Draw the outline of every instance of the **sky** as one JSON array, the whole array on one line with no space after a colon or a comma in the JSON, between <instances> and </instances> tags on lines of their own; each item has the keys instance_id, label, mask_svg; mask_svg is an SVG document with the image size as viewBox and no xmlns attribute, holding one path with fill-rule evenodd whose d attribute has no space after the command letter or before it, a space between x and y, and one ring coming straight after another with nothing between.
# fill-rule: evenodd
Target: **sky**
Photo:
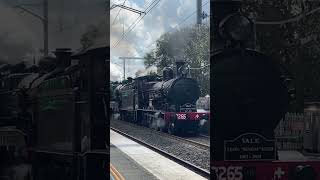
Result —
<instances>
[{"instance_id":1,"label":"sky","mask_svg":"<svg viewBox=\"0 0 320 180\"><path fill-rule=\"evenodd\" d=\"M143 57L146 53L155 48L155 42L164 32L172 31L185 26L189 26L196 23L196 0L160 0L158 4L145 15L143 19L139 18L140 15L136 13L122 9L117 17L120 8L116 7L110 11L110 62L110 81L119 81L123 79L123 60L120 60L119 57ZM121 4L125 1L125 6L127 6L138 10L143 11L151 4L157 2L157 0L111 0L110 7L114 4ZM146 70L143 64L143 60L126 60L126 77L135 77L135 73L140 70L142 72L150 71L151 70ZM208 15L210 5L209 0L202 0L203 9ZM137 18L141 19L129 33L128 30L134 22L136 22ZM191 16L187 20L178 26L186 17ZM126 34L122 40L123 34ZM208 21L208 17L207 19L202 22ZM155 68L150 69L155 71Z\"/></svg>"},{"instance_id":2,"label":"sky","mask_svg":"<svg viewBox=\"0 0 320 180\"><path fill-rule=\"evenodd\" d=\"M4 61L12 64L17 63L23 60L30 62L33 56L40 57L40 53L39 50L43 48L43 28L41 20L25 12L20 9L14 8L17 5L23 5L23 7L43 17L43 8L41 4L44 0L0 0L0 21L1 25L0 32L0 61ZM51 52L57 48L70 48L74 50L80 48L80 38L83 33L87 31L88 26L92 24L98 26L104 37L100 38L109 38L109 31L107 25L108 15L106 14L108 7L106 0L48 0L49 28L49 51Z\"/></svg>"}]
</instances>

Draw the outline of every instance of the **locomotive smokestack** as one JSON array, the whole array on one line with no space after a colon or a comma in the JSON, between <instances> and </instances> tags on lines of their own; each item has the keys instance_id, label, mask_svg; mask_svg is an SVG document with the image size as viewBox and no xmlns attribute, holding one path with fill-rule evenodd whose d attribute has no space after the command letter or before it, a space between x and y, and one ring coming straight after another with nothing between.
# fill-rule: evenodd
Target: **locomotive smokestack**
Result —
<instances>
[{"instance_id":1,"label":"locomotive smokestack","mask_svg":"<svg viewBox=\"0 0 320 180\"><path fill-rule=\"evenodd\" d=\"M71 65L71 53L72 53L70 48L57 48L55 52L54 50L54 53L57 59L57 66L59 67L63 67L63 68L67 67Z\"/></svg>"},{"instance_id":2,"label":"locomotive smokestack","mask_svg":"<svg viewBox=\"0 0 320 180\"><path fill-rule=\"evenodd\" d=\"M164 67L162 74L163 72L163 80L166 81L172 79L173 79L174 75L173 76L174 72L173 74L173 69L172 69L168 67L166 67L165 69Z\"/></svg>"},{"instance_id":3,"label":"locomotive smokestack","mask_svg":"<svg viewBox=\"0 0 320 180\"><path fill-rule=\"evenodd\" d=\"M184 65L185 65L185 61L181 60L177 60L176 63L176 70L177 76L183 76L182 72L181 71Z\"/></svg>"}]
</instances>

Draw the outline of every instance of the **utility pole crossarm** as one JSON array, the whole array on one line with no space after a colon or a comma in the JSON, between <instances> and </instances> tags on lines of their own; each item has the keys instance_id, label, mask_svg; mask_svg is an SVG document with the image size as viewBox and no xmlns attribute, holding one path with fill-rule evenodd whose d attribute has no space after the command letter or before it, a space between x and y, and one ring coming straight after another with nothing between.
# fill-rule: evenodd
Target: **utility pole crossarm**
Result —
<instances>
[{"instance_id":1,"label":"utility pole crossarm","mask_svg":"<svg viewBox=\"0 0 320 180\"><path fill-rule=\"evenodd\" d=\"M126 71L125 73L126 67L125 69L126 64L125 61L129 59L146 59L142 57L120 57L118 58L123 60L123 78L125 81L125 77Z\"/></svg>"},{"instance_id":2,"label":"utility pole crossarm","mask_svg":"<svg viewBox=\"0 0 320 180\"><path fill-rule=\"evenodd\" d=\"M119 59L144 59L146 58L140 57L119 57ZM159 58L148 58L151 59L161 59Z\"/></svg>"},{"instance_id":3,"label":"utility pole crossarm","mask_svg":"<svg viewBox=\"0 0 320 180\"><path fill-rule=\"evenodd\" d=\"M138 57L119 57L119 59L144 59L146 58Z\"/></svg>"},{"instance_id":4,"label":"utility pole crossarm","mask_svg":"<svg viewBox=\"0 0 320 180\"><path fill-rule=\"evenodd\" d=\"M45 18L27 9L20 5L16 5L18 6L14 6L14 8L17 8L22 10L26 12L39 19L42 21L46 20L44 19Z\"/></svg>"},{"instance_id":5,"label":"utility pole crossarm","mask_svg":"<svg viewBox=\"0 0 320 180\"><path fill-rule=\"evenodd\" d=\"M48 56L49 46L48 48L49 44L48 42L49 37L48 32L48 0L43 0L43 14L44 18L43 23L43 29L44 35L43 33L44 43L44 55L47 56Z\"/></svg>"},{"instance_id":6,"label":"utility pole crossarm","mask_svg":"<svg viewBox=\"0 0 320 180\"><path fill-rule=\"evenodd\" d=\"M111 6L110 10L115 8L118 7L122 8L129 11L142 15L142 14L146 14L146 12L131 8L132 7L128 7L123 5L117 5L115 4Z\"/></svg>"}]
</instances>

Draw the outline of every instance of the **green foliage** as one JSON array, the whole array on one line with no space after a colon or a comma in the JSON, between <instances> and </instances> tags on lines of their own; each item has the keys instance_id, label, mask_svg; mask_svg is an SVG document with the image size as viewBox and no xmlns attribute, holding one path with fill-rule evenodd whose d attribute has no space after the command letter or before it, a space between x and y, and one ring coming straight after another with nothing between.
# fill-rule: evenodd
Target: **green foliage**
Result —
<instances>
[{"instance_id":1,"label":"green foliage","mask_svg":"<svg viewBox=\"0 0 320 180\"><path fill-rule=\"evenodd\" d=\"M319 63L320 51L318 40L318 38L320 31L320 23L319 12L317 12L293 21L289 23L285 23L280 25L257 25L257 42L259 50L272 56L276 59L285 64L294 76L294 83L297 90L297 99L294 105L294 110L299 111L303 111L304 101L315 100L319 100L320 95L319 86L320 82L319 73L320 67ZM311 2L307 1L289 0L250 1L246 0L242 8L242 12L247 15L253 15L257 21L279 21L289 19L303 15L320 6L319 3Z\"/></svg>"},{"instance_id":2,"label":"green foliage","mask_svg":"<svg viewBox=\"0 0 320 180\"><path fill-rule=\"evenodd\" d=\"M191 69L191 77L199 81L202 96L209 94L210 88L210 77L209 73L210 69L209 64L209 45L210 47L209 38L209 24L204 24L200 26L197 25L189 27L186 27L171 33L165 33L157 40L156 45L156 49L146 54L144 63L146 67L156 66L159 74L164 67L170 66L174 66L176 60L184 59L191 68L199 68L197 69Z\"/></svg>"}]
</instances>

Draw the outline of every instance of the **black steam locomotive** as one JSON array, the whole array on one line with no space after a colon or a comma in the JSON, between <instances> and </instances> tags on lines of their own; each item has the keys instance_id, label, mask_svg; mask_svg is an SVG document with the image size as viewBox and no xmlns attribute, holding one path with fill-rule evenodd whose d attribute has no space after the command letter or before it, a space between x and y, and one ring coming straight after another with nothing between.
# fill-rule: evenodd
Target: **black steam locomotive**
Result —
<instances>
[{"instance_id":1,"label":"black steam locomotive","mask_svg":"<svg viewBox=\"0 0 320 180\"><path fill-rule=\"evenodd\" d=\"M172 69L168 67L163 69L163 76L151 75L143 76L133 79L129 78L127 84L119 85L116 89L116 98L119 105L120 117L124 120L129 120L139 124L145 125L155 129L174 134L181 132L189 132L198 133L201 120L205 121L209 121L209 113L198 113L196 107L196 102L200 94L200 90L197 81L191 78L187 77L187 69L184 62L176 62L176 78Z\"/></svg>"},{"instance_id":2,"label":"black steam locomotive","mask_svg":"<svg viewBox=\"0 0 320 180\"><path fill-rule=\"evenodd\" d=\"M105 129L107 129L106 119L108 94L105 85L107 74L106 69L106 61L109 56L109 48L102 46L80 51L72 54L71 49L58 49L54 52L57 58L48 58L40 63L38 71L30 73L24 73L29 70L21 68L19 73L14 73L10 72L10 68L3 67L1 80L2 84L0 95L1 100L0 103L1 108L0 112L1 126L9 126L14 127L12 131L22 130L24 134L26 147L29 151L29 161L32 165L34 179L106 179L108 176L107 170L109 153L106 149L105 142L108 138ZM0 133L2 139L7 139L8 134Z\"/></svg>"},{"instance_id":3,"label":"black steam locomotive","mask_svg":"<svg viewBox=\"0 0 320 180\"><path fill-rule=\"evenodd\" d=\"M288 72L276 61L266 54L248 48L250 39L254 33L253 29L253 24L249 18L233 12L224 17L214 16L216 23L219 22L219 27L221 39L225 42L223 48L213 52L210 60L212 77L211 80L212 84L211 95L215 99L210 103L215 113L213 121L211 125L213 137L210 139L213 141L210 152L212 153L211 159L212 165L210 174L212 179L279 179L294 180L307 179L314 180L319 179L320 166L317 160L309 160L306 156L304 161L300 161L295 153L286 152L286 156L276 148L275 143L274 130L278 123L284 116L294 95L294 89L290 89L290 82L292 78ZM227 3L223 1L219 1L214 4L214 11L227 10L220 14L225 14L229 10L234 11L240 7L240 1L235 1Z\"/></svg>"}]
</instances>

